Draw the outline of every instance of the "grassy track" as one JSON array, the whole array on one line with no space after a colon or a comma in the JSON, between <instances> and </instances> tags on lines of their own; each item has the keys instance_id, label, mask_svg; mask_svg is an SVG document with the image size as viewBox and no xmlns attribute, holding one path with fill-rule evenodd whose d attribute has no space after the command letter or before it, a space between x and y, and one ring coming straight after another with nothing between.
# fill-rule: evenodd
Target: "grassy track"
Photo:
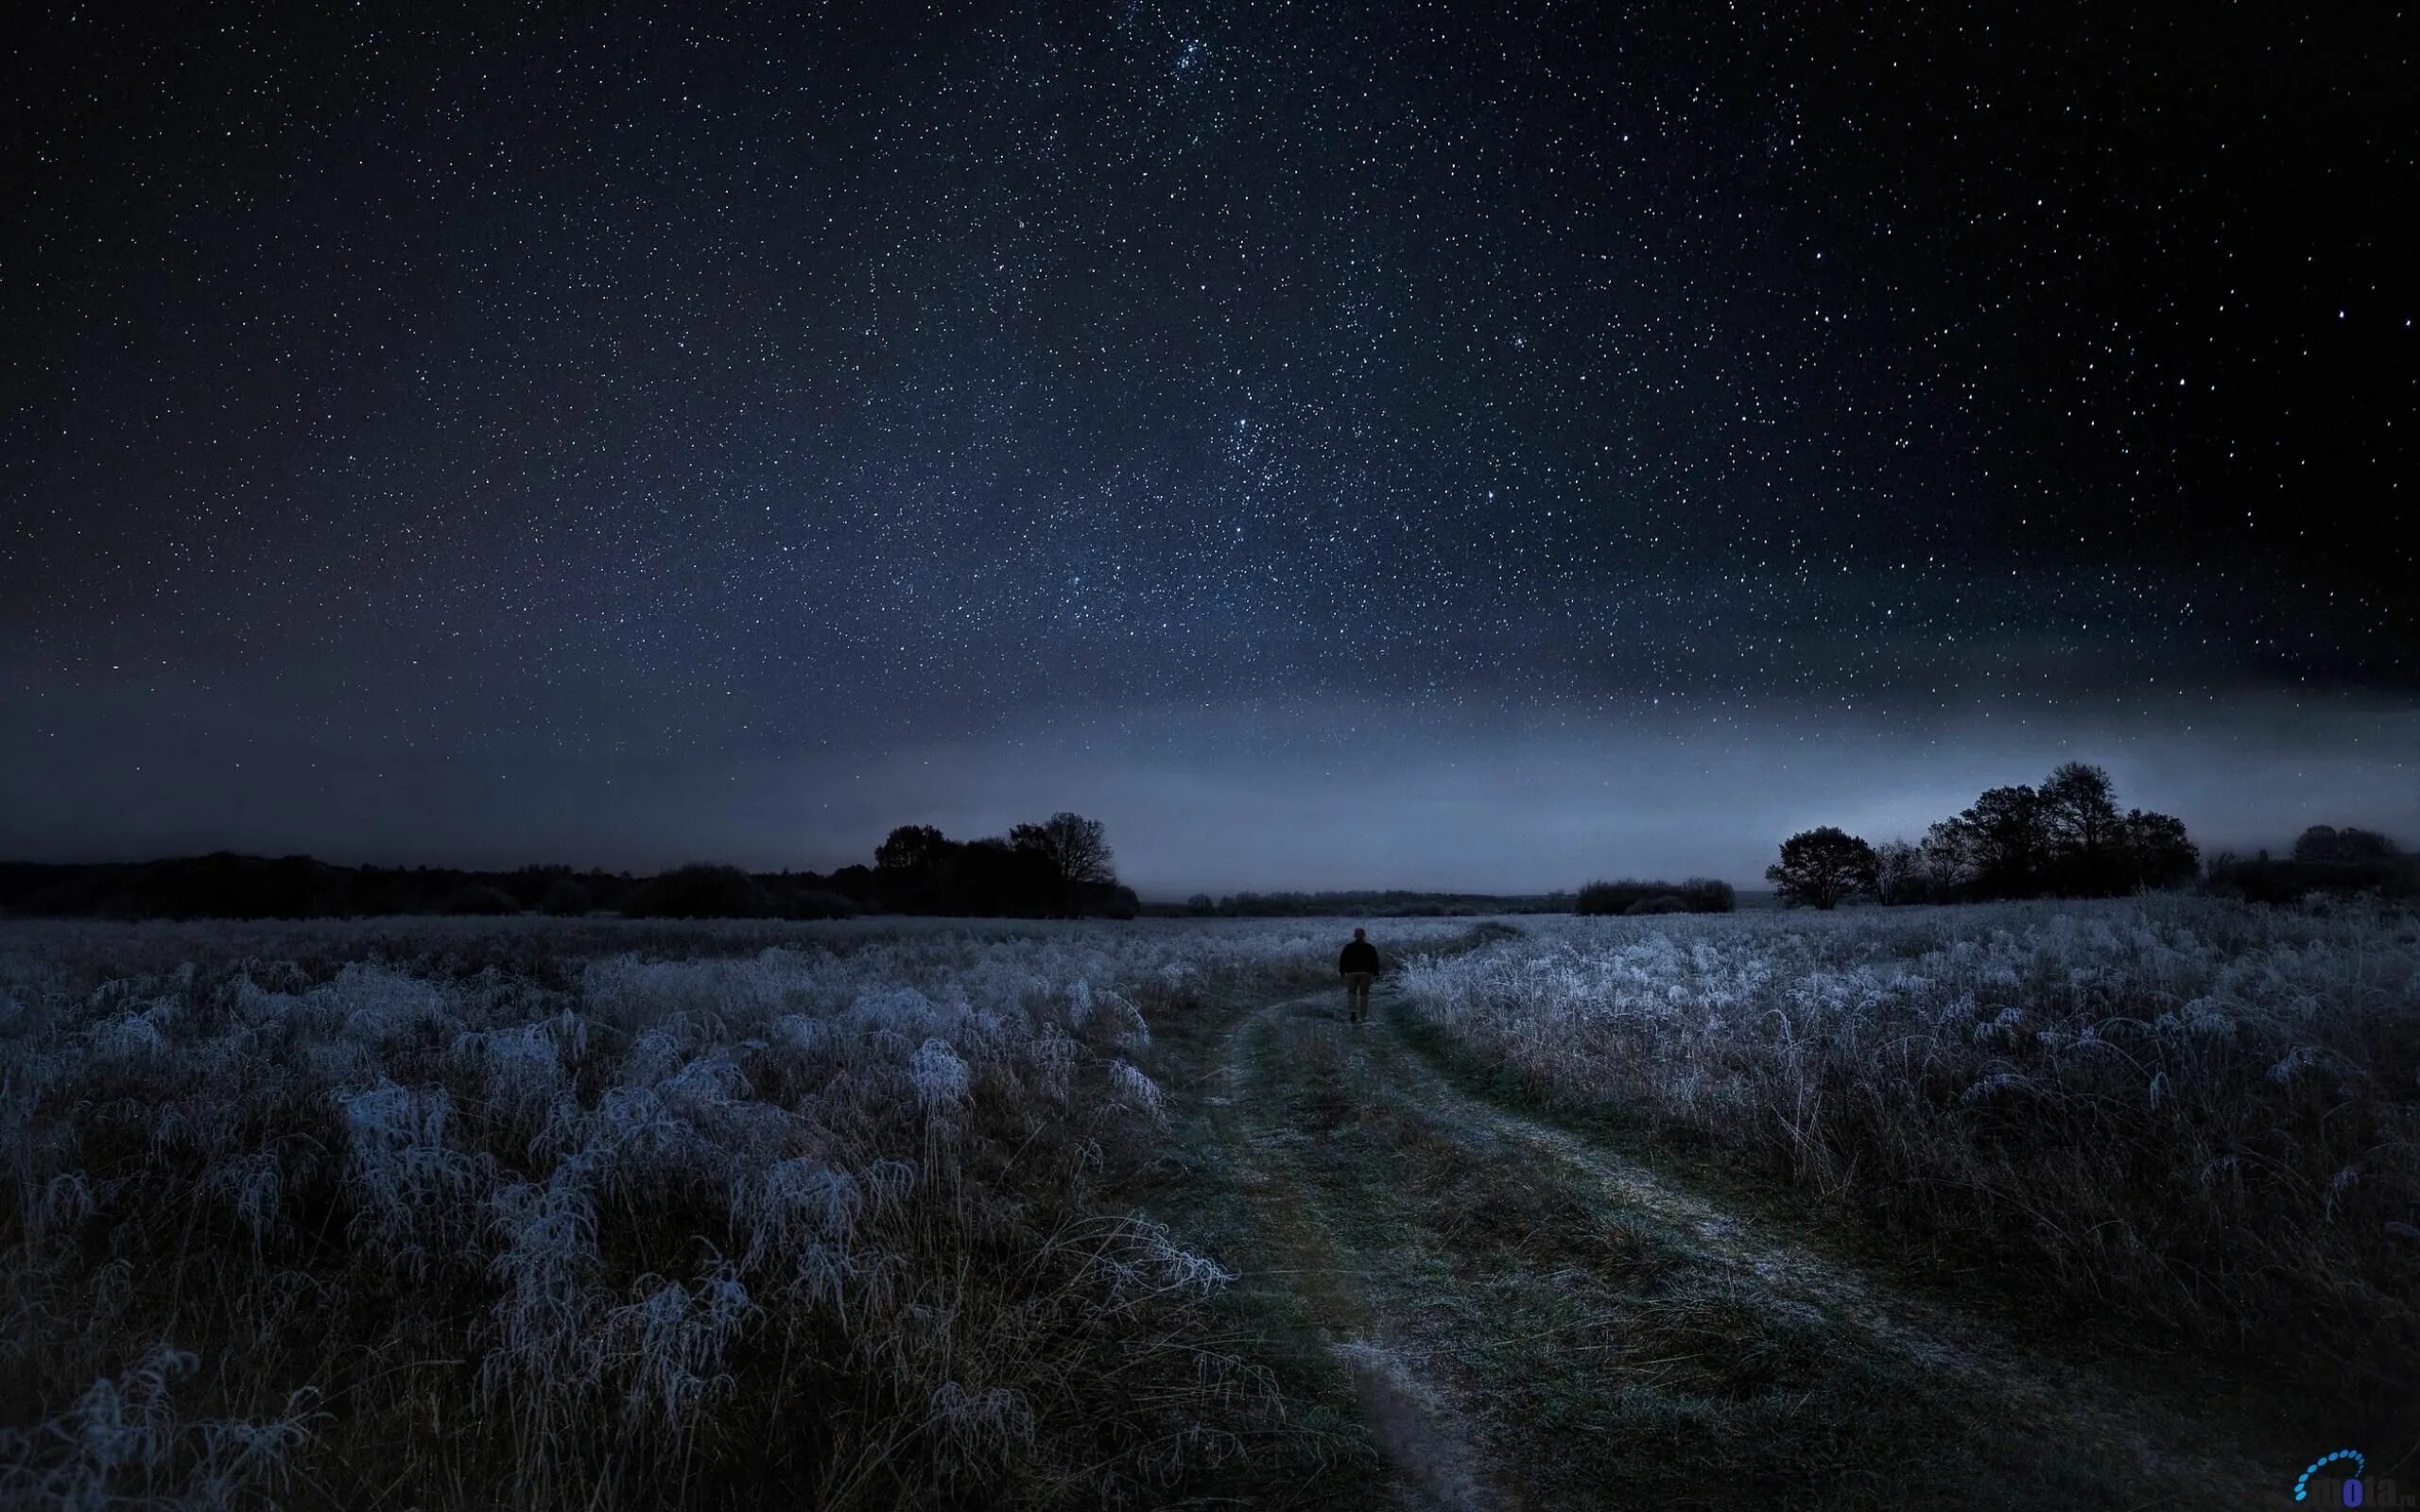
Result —
<instances>
[{"instance_id":1,"label":"grassy track","mask_svg":"<svg viewBox=\"0 0 2420 1512\"><path fill-rule=\"evenodd\" d=\"M1361 1437L1321 1472L1307 1503L1434 1509L1760 1505L1814 1508L2249 1505L2275 1493L2274 1475L2172 1405L2150 1405L2070 1362L2044 1359L1985 1322L1818 1251L1772 1216L1738 1211L1581 1135L1540 1122L1459 1086L1407 1043L1386 993L1371 1024L1344 1023L1340 991L1231 1006L1195 1061L1200 1169L1231 1203L1224 1250L1243 1266L1242 1303L1288 1336L1300 1376L1323 1395L1319 1410L1358 1415Z\"/></svg>"}]
</instances>

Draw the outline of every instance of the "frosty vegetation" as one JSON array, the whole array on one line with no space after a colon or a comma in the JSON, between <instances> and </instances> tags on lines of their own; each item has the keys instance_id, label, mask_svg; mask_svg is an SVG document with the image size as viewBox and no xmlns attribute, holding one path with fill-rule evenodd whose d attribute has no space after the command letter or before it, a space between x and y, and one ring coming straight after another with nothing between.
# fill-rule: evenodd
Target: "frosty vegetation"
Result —
<instances>
[{"instance_id":1,"label":"frosty vegetation","mask_svg":"<svg viewBox=\"0 0 2420 1512\"><path fill-rule=\"evenodd\" d=\"M0 931L0 1505L63 1508L511 1504L525 1507L1160 1505L1223 1467L1280 1462L1304 1430L1238 1321L1228 1263L1133 1207L1146 1172L1169 1168L1176 1095L1158 1069L1196 1001L1257 1002L1333 982L1335 931L1324 923L700 922L420 919L295 923L12 923ZM1536 919L1474 951L1420 955L1421 943L1466 939L1467 920L1388 923L1415 1025L1543 1099L1762 1161L1830 1210L2099 1317L2135 1319L2214 1343L2249 1334L2352 1339L2381 1362L2419 1334L2408 1278L2420 1247L2420 935L2410 912L2152 900L1641 919Z\"/></svg>"},{"instance_id":2,"label":"frosty vegetation","mask_svg":"<svg viewBox=\"0 0 2420 1512\"><path fill-rule=\"evenodd\" d=\"M2221 1342L2255 1336L2353 1341L2382 1368L2416 1332L2412 1268L2420 1260L2420 920L2410 911L2352 903L2273 910L2217 900L2153 896L2140 901L1530 923L1532 934L1471 954L1416 961L1408 972L1412 1013L1480 1066L1510 1071L1547 1102L1641 1125L1667 1140L1727 1147L1767 1163L1824 1204L2085 1311Z\"/></svg>"},{"instance_id":3,"label":"frosty vegetation","mask_svg":"<svg viewBox=\"0 0 2420 1512\"><path fill-rule=\"evenodd\" d=\"M774 1495L802 1507L1133 1503L1284 1428L1274 1392L1206 1304L1231 1278L1219 1262L1108 1197L1165 1134L1164 1094L1150 1070L1152 1022L1215 981L1326 964L1333 943L1296 925L828 926L419 919L288 924L18 924L0 934L0 1504L55 1507L321 1504L714 1507Z\"/></svg>"}]
</instances>

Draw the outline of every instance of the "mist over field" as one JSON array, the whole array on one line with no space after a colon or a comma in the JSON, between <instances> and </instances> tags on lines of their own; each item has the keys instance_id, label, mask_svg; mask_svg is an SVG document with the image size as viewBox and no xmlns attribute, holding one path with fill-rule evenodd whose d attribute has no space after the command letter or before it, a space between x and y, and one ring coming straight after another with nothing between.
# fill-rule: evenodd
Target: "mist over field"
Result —
<instances>
[{"instance_id":1,"label":"mist over field","mask_svg":"<svg viewBox=\"0 0 2420 1512\"><path fill-rule=\"evenodd\" d=\"M700 858L818 871L861 858L897 822L930 823L950 833L995 833L1031 811L1076 807L1110 825L1125 880L1151 900L1232 891L1382 887L1524 894L1570 887L1594 873L1714 874L1754 887L1778 837L1826 821L1872 837L1914 836L1983 788L2032 777L2070 755L2100 763L2135 799L2181 816L2205 852L2285 850L2308 823L2358 824L2392 834L2420 834L2420 713L2408 703L2274 696L2170 724L2152 719L1871 723L1854 714L1666 713L1413 716L1378 705L1278 702L1246 711L1101 713L992 737L846 752L682 759L575 748L551 753L516 782L474 751L368 730L357 741L216 745L206 712L139 727L97 705L78 715L50 703L44 732L17 729L18 745L94 752L87 760L44 765L0 814L0 854L32 860L123 860L228 850L360 862L506 868L542 860L648 872ZM337 830L319 816L323 800L347 816ZM196 811L186 797L206 782L214 801ZM1719 747L1698 744L1704 725L1722 730Z\"/></svg>"}]
</instances>

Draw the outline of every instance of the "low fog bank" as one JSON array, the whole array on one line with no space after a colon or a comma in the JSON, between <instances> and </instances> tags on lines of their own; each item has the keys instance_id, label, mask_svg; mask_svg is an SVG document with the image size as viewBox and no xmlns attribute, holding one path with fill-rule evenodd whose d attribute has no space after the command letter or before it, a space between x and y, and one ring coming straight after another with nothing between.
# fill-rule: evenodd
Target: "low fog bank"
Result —
<instances>
[{"instance_id":1,"label":"low fog bank","mask_svg":"<svg viewBox=\"0 0 2420 1512\"><path fill-rule=\"evenodd\" d=\"M2124 802L2179 815L2205 853L2286 847L2308 823L2357 824L2420 841L2420 712L2375 703L2250 694L2220 706L2204 701L2061 717L1941 716L1925 723L1850 711L1648 707L1621 713L1556 710L1439 715L1412 708L1298 704L1087 713L981 739L804 753L579 747L497 735L474 746L327 736L285 740L57 705L0 731L0 857L71 861L130 859L225 849L353 862L511 867L537 860L646 871L703 858L762 869L831 868L864 861L893 825L928 822L952 834L996 833L1019 817L1070 808L1105 820L1122 877L1148 897L1237 890L1393 887L1536 893L1611 874L1714 875L1753 888L1783 835L1825 823L1875 839L1916 835L1992 785L2032 782L2068 758L2106 766Z\"/></svg>"}]
</instances>

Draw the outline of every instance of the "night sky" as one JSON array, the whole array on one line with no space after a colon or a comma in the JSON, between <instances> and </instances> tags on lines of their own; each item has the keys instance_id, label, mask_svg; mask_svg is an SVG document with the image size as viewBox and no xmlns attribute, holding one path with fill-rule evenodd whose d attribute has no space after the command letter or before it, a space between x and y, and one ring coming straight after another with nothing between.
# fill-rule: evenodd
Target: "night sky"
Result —
<instances>
[{"instance_id":1,"label":"night sky","mask_svg":"<svg viewBox=\"0 0 2420 1512\"><path fill-rule=\"evenodd\" d=\"M1709 872L1751 884L1785 833L1834 821L1879 841L2074 756L2108 765L2126 802L2179 814L2205 848L2284 844L2307 822L2367 823L2420 842L2420 674L2412 430L2420 424L2420 130L2412 18L2360 5L1927 8L1384 4L842 7L656 19L581 7L40 8L6 39L8 224L0 262L0 856L92 860L231 849L358 862L839 865L913 820L969 836L1068 807L1105 819L1125 877L1150 897L1245 886L1569 887L1591 874Z\"/></svg>"}]
</instances>

